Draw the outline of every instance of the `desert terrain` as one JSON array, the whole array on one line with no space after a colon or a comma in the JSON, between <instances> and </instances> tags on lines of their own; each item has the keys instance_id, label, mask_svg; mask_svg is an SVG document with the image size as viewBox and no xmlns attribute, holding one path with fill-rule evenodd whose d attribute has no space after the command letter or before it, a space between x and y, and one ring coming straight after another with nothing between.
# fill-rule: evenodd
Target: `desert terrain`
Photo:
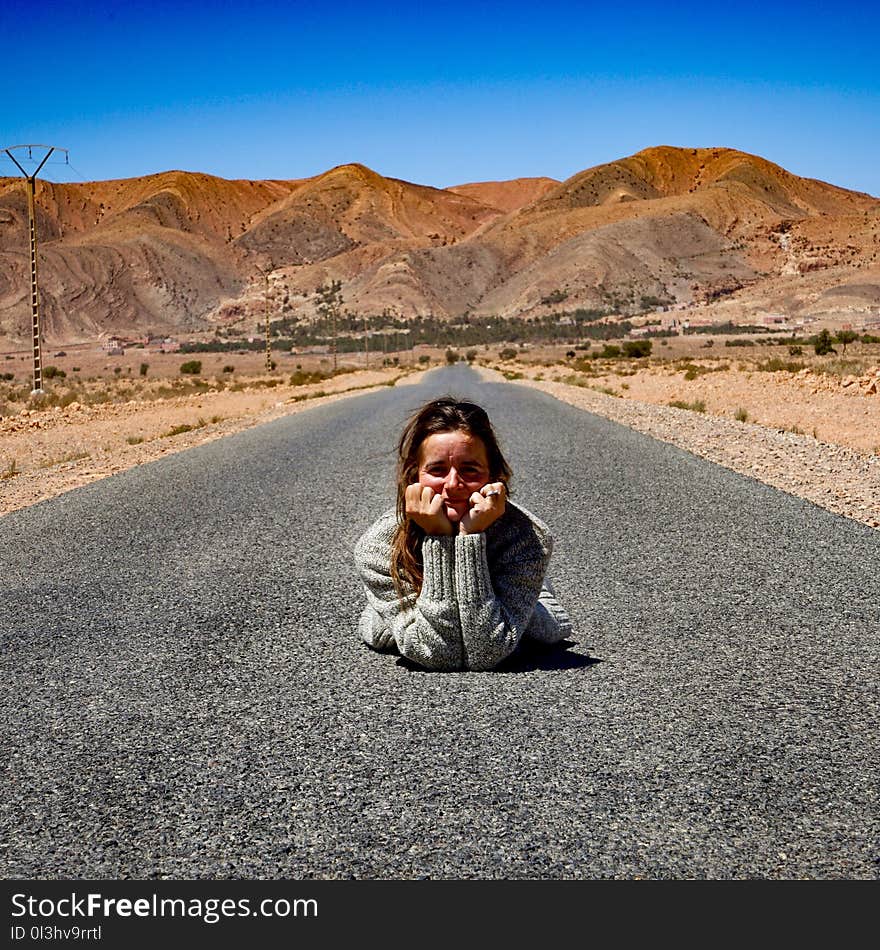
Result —
<instances>
[{"instance_id":1,"label":"desert terrain","mask_svg":"<svg viewBox=\"0 0 880 950\"><path fill-rule=\"evenodd\" d=\"M486 378L540 387L555 397L628 425L876 528L880 518L880 344L850 343L845 355L780 357L780 347L725 348L722 341L676 336L646 359L585 359L583 353L560 346L529 347L504 360L496 347L479 349L472 365ZM364 356L340 358L336 376L329 357L281 355L275 371L267 374L263 353L188 355L131 350L110 359L93 345L76 345L50 361L65 376L50 379L45 397L31 399L15 381L0 384L0 515L21 508L113 473L313 406L319 402L354 395L376 386L405 385L430 367L447 363L443 348L427 354L427 364L401 352L398 366L364 366ZM25 379L30 367L26 355L6 356L0 364ZM202 363L199 375L180 374L180 365L195 358Z\"/></svg>"},{"instance_id":2,"label":"desert terrain","mask_svg":"<svg viewBox=\"0 0 880 950\"><path fill-rule=\"evenodd\" d=\"M765 480L876 527L880 517L878 490L880 344L871 342L880 330L880 199L797 176L758 156L731 149L657 147L582 171L563 182L544 177L469 183L438 189L385 177L359 164L343 165L306 180L232 181L176 170L135 179L60 185L41 181L36 195L45 395L30 397L30 278L24 186L19 179L0 179L0 514L125 468L370 386L399 384L415 373L465 355L483 374L533 387ZM600 335L625 339L630 331L664 331L647 358L604 358ZM342 296L331 320L345 320L337 368L328 355L330 316L319 313L319 288L338 281ZM823 328L857 337L830 355L816 356L808 340ZM749 325L802 340L802 345L774 346L769 336L735 339ZM257 348L268 324L277 342L271 371ZM196 344L215 351L185 355L179 345ZM417 341L418 347L402 351L400 336ZM374 353L345 353L364 342Z\"/></svg>"},{"instance_id":3,"label":"desert terrain","mask_svg":"<svg viewBox=\"0 0 880 950\"><path fill-rule=\"evenodd\" d=\"M277 181L230 181L196 173L170 171L135 179L67 184L39 183L36 197L43 332L50 343L84 342L117 334L132 336L200 334L246 335L262 317L267 296L274 321L308 322L316 316L316 288L333 280L342 282L346 309L363 317L389 311L407 318L430 315L450 322L497 317L535 319L582 310L633 317L663 309L686 309L693 320L755 322L772 312L793 320L850 322L856 329L880 314L880 199L795 175L763 158L727 148L675 148L661 145L578 173L562 183L546 177L463 184L441 190L386 177L359 164L342 165L312 178ZM0 178L0 349L12 349L30 340L29 265L25 192L21 179Z\"/></svg>"}]
</instances>

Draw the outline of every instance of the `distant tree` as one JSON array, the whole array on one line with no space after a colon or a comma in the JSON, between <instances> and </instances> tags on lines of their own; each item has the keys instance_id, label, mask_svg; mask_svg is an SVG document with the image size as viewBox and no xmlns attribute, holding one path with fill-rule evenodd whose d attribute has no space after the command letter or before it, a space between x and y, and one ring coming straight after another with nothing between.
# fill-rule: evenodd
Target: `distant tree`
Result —
<instances>
[{"instance_id":1,"label":"distant tree","mask_svg":"<svg viewBox=\"0 0 880 950\"><path fill-rule=\"evenodd\" d=\"M451 349L447 349L445 355L446 360L449 365L453 364L457 362L459 358L458 354L455 350Z\"/></svg>"},{"instance_id":2,"label":"distant tree","mask_svg":"<svg viewBox=\"0 0 880 950\"><path fill-rule=\"evenodd\" d=\"M193 360L182 363L180 367L180 374L200 375L202 368L202 362L198 360Z\"/></svg>"},{"instance_id":3,"label":"distant tree","mask_svg":"<svg viewBox=\"0 0 880 950\"><path fill-rule=\"evenodd\" d=\"M841 330L836 335L836 342L843 344L843 356L846 352L846 346L858 339L858 334L850 330Z\"/></svg>"},{"instance_id":4,"label":"distant tree","mask_svg":"<svg viewBox=\"0 0 880 950\"><path fill-rule=\"evenodd\" d=\"M837 352L832 345L833 341L830 333L827 329L823 329L815 339L814 346L815 354L821 356Z\"/></svg>"}]
</instances>

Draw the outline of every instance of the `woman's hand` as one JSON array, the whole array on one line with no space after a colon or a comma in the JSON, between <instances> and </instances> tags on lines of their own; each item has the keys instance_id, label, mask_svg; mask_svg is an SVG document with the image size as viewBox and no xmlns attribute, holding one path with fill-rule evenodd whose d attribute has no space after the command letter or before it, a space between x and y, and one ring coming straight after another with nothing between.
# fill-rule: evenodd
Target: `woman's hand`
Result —
<instances>
[{"instance_id":1,"label":"woman's hand","mask_svg":"<svg viewBox=\"0 0 880 950\"><path fill-rule=\"evenodd\" d=\"M452 535L454 531L452 524L445 513L442 496L429 487L424 487L417 483L412 483L405 489L405 496L406 516L415 522L428 535Z\"/></svg>"},{"instance_id":2,"label":"woman's hand","mask_svg":"<svg viewBox=\"0 0 880 950\"><path fill-rule=\"evenodd\" d=\"M500 482L486 484L479 491L472 494L469 500L470 508L459 523L459 534L470 534L483 532L493 523L504 514L506 506L506 490L504 484Z\"/></svg>"}]
</instances>

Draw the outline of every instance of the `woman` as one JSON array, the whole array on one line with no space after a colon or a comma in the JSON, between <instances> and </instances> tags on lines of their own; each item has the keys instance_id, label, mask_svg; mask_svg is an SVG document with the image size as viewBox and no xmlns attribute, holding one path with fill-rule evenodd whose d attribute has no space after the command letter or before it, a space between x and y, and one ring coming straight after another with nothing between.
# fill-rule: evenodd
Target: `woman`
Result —
<instances>
[{"instance_id":1,"label":"woman","mask_svg":"<svg viewBox=\"0 0 880 950\"><path fill-rule=\"evenodd\" d=\"M398 445L397 506L374 523L356 544L355 561L366 590L367 602L358 627L364 642L376 649L397 648L403 656L430 670L491 670L515 650L523 635L545 643L555 643L572 634L570 620L544 581L554 542L546 524L508 500L511 469L503 456L486 412L475 404L445 396L425 404L406 424Z\"/></svg>"}]
</instances>

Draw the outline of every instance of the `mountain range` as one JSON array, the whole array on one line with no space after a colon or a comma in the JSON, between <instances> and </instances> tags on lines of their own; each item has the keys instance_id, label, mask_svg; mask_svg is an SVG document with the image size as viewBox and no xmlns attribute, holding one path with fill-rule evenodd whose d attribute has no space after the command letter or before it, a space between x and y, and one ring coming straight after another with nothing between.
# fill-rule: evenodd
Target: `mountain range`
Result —
<instances>
[{"instance_id":1,"label":"mountain range","mask_svg":"<svg viewBox=\"0 0 880 950\"><path fill-rule=\"evenodd\" d=\"M537 317L578 308L632 314L673 306L693 308L713 319L755 320L767 312L857 319L880 309L880 199L795 175L760 157L732 149L659 146L585 170L562 182L546 177L475 183L439 189L384 177L360 164L342 165L310 179L235 181L175 170L138 178L76 184L37 183L37 220L41 309L47 340L75 342L113 334L192 333L233 328L252 330L262 315L267 274L274 314L308 320L314 313L316 287L334 279L342 282L345 308L363 314L435 315L456 322L463 316ZM25 187L20 177L0 179L0 350L30 339L30 286Z\"/></svg>"}]
</instances>

